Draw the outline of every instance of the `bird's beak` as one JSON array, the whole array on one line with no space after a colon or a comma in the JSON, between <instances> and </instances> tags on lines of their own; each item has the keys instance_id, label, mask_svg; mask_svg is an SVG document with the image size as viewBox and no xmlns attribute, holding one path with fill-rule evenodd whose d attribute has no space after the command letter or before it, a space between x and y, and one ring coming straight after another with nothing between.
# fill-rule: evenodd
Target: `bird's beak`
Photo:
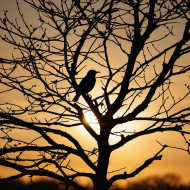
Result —
<instances>
[{"instance_id":1,"label":"bird's beak","mask_svg":"<svg viewBox=\"0 0 190 190\"><path fill-rule=\"evenodd\" d=\"M98 71L96 71L96 73L101 73Z\"/></svg>"}]
</instances>

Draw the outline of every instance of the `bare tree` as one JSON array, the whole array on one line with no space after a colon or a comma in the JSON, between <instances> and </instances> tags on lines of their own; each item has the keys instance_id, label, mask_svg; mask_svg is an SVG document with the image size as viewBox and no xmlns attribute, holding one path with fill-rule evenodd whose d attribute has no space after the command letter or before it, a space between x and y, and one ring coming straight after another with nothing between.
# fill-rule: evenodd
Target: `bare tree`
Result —
<instances>
[{"instance_id":1,"label":"bare tree","mask_svg":"<svg viewBox=\"0 0 190 190\"><path fill-rule=\"evenodd\" d=\"M120 0L75 0L69 1L59 0L55 1L49 0L21 0L35 10L34 20L37 16L36 22L31 24L22 12L20 0L16 0L19 15L19 19L10 19L6 10L0 22L0 27L3 32L0 39L15 48L10 58L0 57L0 74L1 92L6 100L1 106L0 115L1 133L0 165L15 169L19 172L7 178L1 178L0 182L27 176L47 176L58 180L66 185L66 189L72 186L78 189L85 189L74 180L78 177L86 177L91 179L95 189L108 189L115 181L133 177L157 160L161 160L163 150L167 148L176 148L189 152L189 126L190 106L182 102L188 99L190 94L188 74L190 67L189 63L184 61L190 50L189 41L190 37L189 32L190 21L189 17L189 5L188 0ZM108 168L111 153L139 137L161 132L166 133L171 131L181 135L186 143L185 147L178 147L158 142L161 146L152 156L143 162L139 161L139 166L131 173L120 171L108 178ZM80 80L91 68L102 72L97 74L96 93L82 94L77 103L72 100L76 93L80 91L79 86ZM88 141L96 142L95 148L85 149L79 140L80 135L73 132L82 126L88 133ZM90 168L85 171L74 167L71 159L79 158ZM175 83L180 77L184 78L183 90L177 93ZM96 118L96 129L84 116L91 112ZM138 126L128 131L130 122L138 122ZM117 141L111 142L111 137L116 137Z\"/></svg>"}]
</instances>

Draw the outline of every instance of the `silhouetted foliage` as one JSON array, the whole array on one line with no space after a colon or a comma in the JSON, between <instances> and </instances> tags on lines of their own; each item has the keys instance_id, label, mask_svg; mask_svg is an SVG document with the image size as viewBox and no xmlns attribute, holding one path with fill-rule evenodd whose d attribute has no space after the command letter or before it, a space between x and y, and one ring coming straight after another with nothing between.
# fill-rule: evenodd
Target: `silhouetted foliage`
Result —
<instances>
[{"instance_id":1,"label":"silhouetted foliage","mask_svg":"<svg viewBox=\"0 0 190 190\"><path fill-rule=\"evenodd\" d=\"M64 185L60 185L59 182L46 180L44 179L40 179L42 180L39 180L31 182L27 182L27 183L21 180L15 180L1 184L0 185L0 189L3 190L64 190L65 188L65 186Z\"/></svg>"},{"instance_id":2,"label":"silhouetted foliage","mask_svg":"<svg viewBox=\"0 0 190 190\"><path fill-rule=\"evenodd\" d=\"M168 175L161 176L157 176L147 177L143 179L133 182L128 183L126 186L127 187L118 187L112 189L114 190L188 190L190 189L190 185L184 184L181 181L181 177L174 174L166 174Z\"/></svg>"},{"instance_id":3,"label":"silhouetted foliage","mask_svg":"<svg viewBox=\"0 0 190 190\"><path fill-rule=\"evenodd\" d=\"M161 176L157 176L147 177L134 182L131 182L127 183L126 181L126 185L125 187L123 186L115 185L110 189L113 190L190 190L190 185L186 184L183 184L180 177L174 174L166 174L168 175ZM46 179L41 179L36 181L30 182L25 182L21 180L15 180L1 184L0 185L0 189L3 190L65 190L65 185L53 180L50 181ZM88 184L87 187L89 190L92 189ZM73 188L69 189L72 190L76 190Z\"/></svg>"},{"instance_id":4,"label":"silhouetted foliage","mask_svg":"<svg viewBox=\"0 0 190 190\"><path fill-rule=\"evenodd\" d=\"M190 37L189 0L183 0L67 0L15 0L19 18L14 19L9 16L9 12L5 10L0 22L0 38L4 43L12 46L13 50L8 57L0 55L0 94L3 98L0 103L0 165L18 171L10 176L0 179L0 183L26 176L43 176L58 180L66 185L66 189L73 187L77 189L86 189L75 181L80 177L85 177L92 181L95 190L108 189L114 182L134 177L153 163L162 159L162 152L170 147L190 153L189 131L190 113L190 108L187 102L190 94L189 79L190 66L186 59L190 49L189 43ZM130 172L122 168L117 169L116 173L108 168L112 152L141 137L157 133L172 132L178 135L184 141L183 145L163 143L158 141L160 148L155 148L155 152L143 159L138 158L138 167ZM96 75L83 79L90 70L94 70L102 72ZM175 83L183 77L179 94ZM90 113L97 119L93 121L86 121ZM25 17L28 8L33 10L31 15ZM95 122L96 127L92 128Z\"/></svg>"}]
</instances>

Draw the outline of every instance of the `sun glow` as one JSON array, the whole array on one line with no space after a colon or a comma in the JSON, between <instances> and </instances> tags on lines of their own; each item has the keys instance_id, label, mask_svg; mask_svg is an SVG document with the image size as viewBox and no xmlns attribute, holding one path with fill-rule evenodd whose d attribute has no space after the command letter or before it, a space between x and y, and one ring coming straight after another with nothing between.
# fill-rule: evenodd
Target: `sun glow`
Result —
<instances>
[{"instance_id":1,"label":"sun glow","mask_svg":"<svg viewBox=\"0 0 190 190\"><path fill-rule=\"evenodd\" d=\"M88 123L88 125L89 123L91 127L98 133L99 133L100 129L99 131L100 127L98 123L98 121L96 117L93 113L92 111L88 111L84 113L85 118Z\"/></svg>"}]
</instances>

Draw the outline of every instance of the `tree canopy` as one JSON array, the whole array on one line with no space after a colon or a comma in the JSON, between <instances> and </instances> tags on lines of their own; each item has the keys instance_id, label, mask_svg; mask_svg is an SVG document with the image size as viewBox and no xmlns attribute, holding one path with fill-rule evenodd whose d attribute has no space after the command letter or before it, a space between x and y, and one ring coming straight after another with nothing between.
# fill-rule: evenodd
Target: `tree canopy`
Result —
<instances>
[{"instance_id":1,"label":"tree canopy","mask_svg":"<svg viewBox=\"0 0 190 190\"><path fill-rule=\"evenodd\" d=\"M74 179L83 176L91 179L94 185L94 189L107 189L117 180L133 177L157 160L161 160L163 150L170 148L180 149L189 153L189 136L190 132L189 127L190 116L189 97L190 92L189 81L189 73L190 67L187 57L190 50L189 42L190 38L189 31L190 25L188 0L134 0L75 0L69 1L59 0L55 1L49 0L16 0L17 10L19 14L19 18L11 18L8 11L4 11L4 15L0 21L1 40L14 48L7 58L0 54L0 77L1 93L4 102L1 101L0 116L0 140L1 144L0 155L0 165L16 169L17 173L5 178L1 178L0 182L27 176L47 176L64 182L67 187L72 186L78 189L85 189ZM130 173L126 171L120 171L108 178L108 169L111 153L137 138L160 132L166 133L171 131L180 134L186 144L182 147L167 145L159 141L160 149L155 151L152 156L143 162L139 161L139 167ZM98 71L95 87L90 93L82 94L77 102L72 101L75 94L80 91L79 86L80 81L90 69ZM87 149L79 142L84 135L79 132L82 125L88 135L86 143L93 142L95 147ZM80 158L88 168L85 172L73 167L72 160L76 158ZM33 10L32 15L28 16L22 5ZM131 122L137 122L132 129L128 127Z\"/></svg>"}]
</instances>

